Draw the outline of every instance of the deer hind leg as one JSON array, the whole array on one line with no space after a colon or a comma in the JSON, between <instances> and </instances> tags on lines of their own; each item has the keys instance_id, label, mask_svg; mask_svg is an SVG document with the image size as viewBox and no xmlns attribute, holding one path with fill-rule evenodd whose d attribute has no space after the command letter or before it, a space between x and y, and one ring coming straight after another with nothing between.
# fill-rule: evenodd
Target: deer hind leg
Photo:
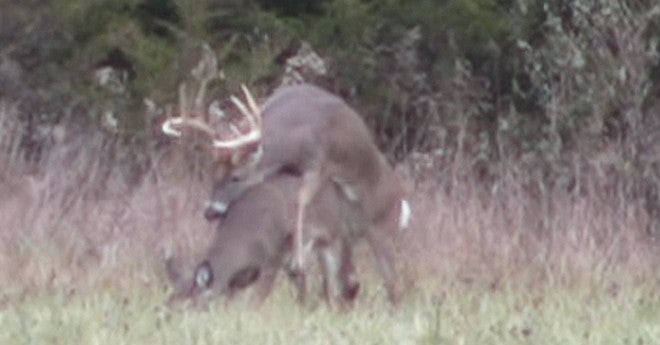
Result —
<instances>
[{"instance_id":1,"label":"deer hind leg","mask_svg":"<svg viewBox=\"0 0 660 345\"><path fill-rule=\"evenodd\" d=\"M360 285L357 279L352 257L352 249L350 243L346 240L342 239L329 243L318 250L318 257L323 275L323 296L327 304L331 304L331 299L338 299L342 307L350 306L357 295Z\"/></svg>"},{"instance_id":2,"label":"deer hind leg","mask_svg":"<svg viewBox=\"0 0 660 345\"><path fill-rule=\"evenodd\" d=\"M392 249L387 237L390 233L386 233L386 229L381 226L372 226L366 234L367 240L374 254L379 272L384 282L388 295L389 300L392 304L397 305L400 298L397 285L397 280L398 278L396 274Z\"/></svg>"},{"instance_id":3,"label":"deer hind leg","mask_svg":"<svg viewBox=\"0 0 660 345\"><path fill-rule=\"evenodd\" d=\"M341 250L339 241L335 240L336 241L323 241L317 244L317 252L323 278L323 297L328 305L330 305L332 300L339 297L341 293L341 279L340 275L341 269Z\"/></svg>"},{"instance_id":4,"label":"deer hind leg","mask_svg":"<svg viewBox=\"0 0 660 345\"><path fill-rule=\"evenodd\" d=\"M304 256L303 233L305 210L320 189L322 180L319 171L314 170L303 173L303 182L298 194L298 199L296 223L296 227L294 231L293 242L294 242L292 271L304 271Z\"/></svg>"},{"instance_id":5,"label":"deer hind leg","mask_svg":"<svg viewBox=\"0 0 660 345\"><path fill-rule=\"evenodd\" d=\"M360 285L357 279L357 275L353 261L352 247L348 239L344 239L341 243L342 244L341 253L341 262L339 272L339 280L341 284L341 295L343 302L349 305L354 301L360 289Z\"/></svg>"},{"instance_id":6,"label":"deer hind leg","mask_svg":"<svg viewBox=\"0 0 660 345\"><path fill-rule=\"evenodd\" d=\"M322 277L322 296L326 304L330 304L331 296L331 284L332 284L330 275L332 274L329 266L327 262L328 260L326 250L326 248L317 248L317 258Z\"/></svg>"},{"instance_id":7,"label":"deer hind leg","mask_svg":"<svg viewBox=\"0 0 660 345\"><path fill-rule=\"evenodd\" d=\"M318 254L319 262L322 273L323 285L322 284L323 297L327 304L331 304L332 299L339 297L341 290L341 280L340 276L341 268L341 261L340 248L338 248L337 241L334 243L325 243L318 249Z\"/></svg>"}]
</instances>

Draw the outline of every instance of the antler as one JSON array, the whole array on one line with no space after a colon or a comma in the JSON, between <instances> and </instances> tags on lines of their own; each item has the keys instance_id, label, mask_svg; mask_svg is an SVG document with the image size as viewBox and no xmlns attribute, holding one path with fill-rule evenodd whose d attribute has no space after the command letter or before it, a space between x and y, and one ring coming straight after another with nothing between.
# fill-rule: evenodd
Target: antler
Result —
<instances>
[{"instance_id":1,"label":"antler","mask_svg":"<svg viewBox=\"0 0 660 345\"><path fill-rule=\"evenodd\" d=\"M175 137L181 137L182 133L178 128L183 127L189 127L193 129L199 130L213 138L215 133L213 129L205 120L192 117L201 113L201 106L195 101L196 105L194 109L189 109L187 100L186 89L186 84L181 84L179 88L179 117L169 117L162 125L162 131L167 135ZM197 97L204 92L206 84L203 82Z\"/></svg>"},{"instance_id":2,"label":"antler","mask_svg":"<svg viewBox=\"0 0 660 345\"><path fill-rule=\"evenodd\" d=\"M248 104L247 106L239 99L232 95L230 99L248 121L249 129L248 133L239 136L230 140L225 140L213 139L213 145L216 148L228 148L228 149L240 147L260 141L262 136L261 123L261 112L250 92L244 84L241 87Z\"/></svg>"},{"instance_id":3,"label":"antler","mask_svg":"<svg viewBox=\"0 0 660 345\"><path fill-rule=\"evenodd\" d=\"M211 138L213 147L220 149L234 149L258 142L262 139L261 118L261 112L249 90L244 84L241 87L245 97L247 105L238 98L232 95L230 99L246 119L249 129L247 133L243 134L236 130L234 132L237 136L230 139L221 139L214 129L208 122L196 118L192 118L185 108L185 101L180 100L180 116L168 119L162 124L162 130L165 134L176 137L182 136L179 128L186 127L200 131L206 134Z\"/></svg>"}]
</instances>

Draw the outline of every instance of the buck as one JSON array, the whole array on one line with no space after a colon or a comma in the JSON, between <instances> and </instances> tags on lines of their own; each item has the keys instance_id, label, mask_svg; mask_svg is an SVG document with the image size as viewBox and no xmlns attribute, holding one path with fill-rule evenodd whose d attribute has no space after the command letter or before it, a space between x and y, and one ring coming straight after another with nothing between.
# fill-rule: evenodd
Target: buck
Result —
<instances>
[{"instance_id":1,"label":"buck","mask_svg":"<svg viewBox=\"0 0 660 345\"><path fill-rule=\"evenodd\" d=\"M296 211L295 193L300 184L300 179L292 175L280 174L268 178L265 182L250 189L236 200L218 225L212 244L192 275L183 273L176 260L167 260L167 271L175 291L170 298L171 302L183 299L192 299L197 306L203 306L212 296L225 295L230 298L238 291L250 285L255 285L254 304L261 304L271 291L276 277L281 267L289 267L284 264L291 249L291 239L294 226L292 217ZM359 289L352 258L351 237L360 233L362 225L360 216L351 210L332 184L327 184L321 188L307 214L305 240L307 250L316 252L323 275L323 296L329 304L331 299L338 299L342 305L348 305L353 301ZM307 290L304 275L290 275L298 291L298 301L304 302Z\"/></svg>"},{"instance_id":2,"label":"buck","mask_svg":"<svg viewBox=\"0 0 660 345\"><path fill-rule=\"evenodd\" d=\"M293 265L296 270L304 271L303 228L306 210L324 183L331 182L339 188L343 197L367 221L365 236L373 242L379 270L385 281L389 299L395 304L398 299L393 261L391 251L381 248L387 243L386 239L400 229L407 227L411 214L409 204L403 197L403 189L396 173L377 148L369 130L359 115L340 98L316 86L302 84L278 88L260 109L247 89L242 87L247 105L234 96L232 100L244 117L244 121L235 126L246 130L234 129L236 136L224 137L203 119L186 116L171 118L163 124L163 132L173 136L181 136L183 128L195 129L210 135L211 145L219 155L225 157L226 167L216 181L205 216L211 219L227 212L240 197L251 187L261 183L269 176L283 172L300 176L302 180L297 196L296 226L293 235Z\"/></svg>"}]
</instances>

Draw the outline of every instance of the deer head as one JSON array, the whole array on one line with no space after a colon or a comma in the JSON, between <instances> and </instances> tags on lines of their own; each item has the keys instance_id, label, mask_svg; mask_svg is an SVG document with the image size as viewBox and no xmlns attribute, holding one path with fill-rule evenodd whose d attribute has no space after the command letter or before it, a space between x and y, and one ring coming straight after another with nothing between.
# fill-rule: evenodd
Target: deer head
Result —
<instances>
[{"instance_id":1,"label":"deer head","mask_svg":"<svg viewBox=\"0 0 660 345\"><path fill-rule=\"evenodd\" d=\"M178 116L169 116L161 125L162 132L171 137L180 138L191 132L206 138L215 166L215 180L224 181L230 173L237 175L254 168L261 160L263 149L261 142L262 136L261 111L248 88L242 84L242 90L246 103L233 95L229 98L238 111L239 117L230 122L224 111L220 109L218 102L211 103L206 111L203 110L203 97L207 83L202 82L193 106L188 106L185 83L181 85L179 91L179 105Z\"/></svg>"}]
</instances>

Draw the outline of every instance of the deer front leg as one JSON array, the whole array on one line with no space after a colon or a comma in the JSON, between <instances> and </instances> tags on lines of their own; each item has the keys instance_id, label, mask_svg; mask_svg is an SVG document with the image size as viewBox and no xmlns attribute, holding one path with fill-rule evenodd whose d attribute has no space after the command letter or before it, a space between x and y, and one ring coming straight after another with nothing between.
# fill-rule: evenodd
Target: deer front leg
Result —
<instances>
[{"instance_id":1,"label":"deer front leg","mask_svg":"<svg viewBox=\"0 0 660 345\"><path fill-rule=\"evenodd\" d=\"M298 195L297 216L293 239L294 247L292 270L301 272L304 271L304 257L303 238L304 214L306 208L317 193L321 184L321 177L319 172L314 170L303 173L303 182Z\"/></svg>"},{"instance_id":2,"label":"deer front leg","mask_svg":"<svg viewBox=\"0 0 660 345\"><path fill-rule=\"evenodd\" d=\"M307 287L306 276L303 272L297 271L299 272L293 272L289 271L289 278L292 282L297 290L297 294L296 299L299 304L305 304L307 297Z\"/></svg>"}]
</instances>

